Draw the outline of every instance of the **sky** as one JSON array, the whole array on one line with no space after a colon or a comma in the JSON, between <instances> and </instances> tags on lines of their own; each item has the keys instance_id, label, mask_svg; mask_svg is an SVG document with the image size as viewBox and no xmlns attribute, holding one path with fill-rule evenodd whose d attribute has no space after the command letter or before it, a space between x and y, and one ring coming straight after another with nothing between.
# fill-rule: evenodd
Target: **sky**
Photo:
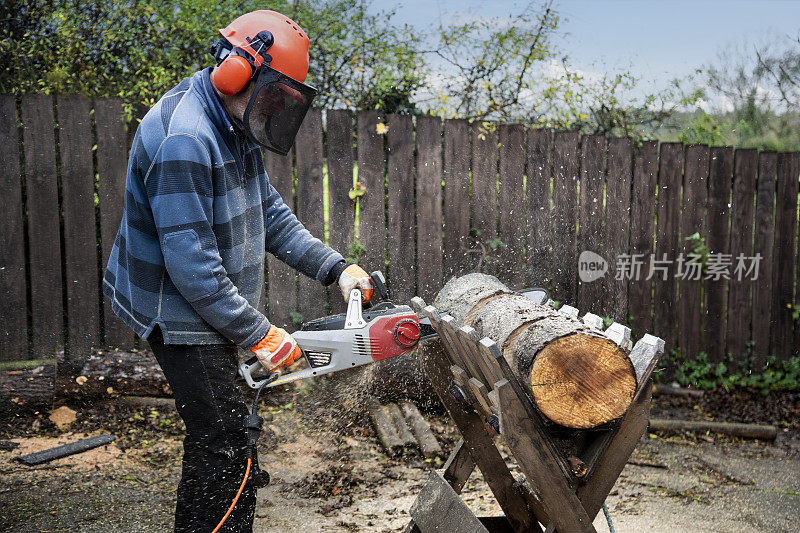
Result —
<instances>
[{"instance_id":1,"label":"sky","mask_svg":"<svg viewBox=\"0 0 800 533\"><path fill-rule=\"evenodd\" d=\"M665 89L673 78L685 79L701 66L713 63L722 49L739 46L744 42L761 42L775 35L798 35L800 31L800 0L571 0L555 1L555 8L562 15L561 34L557 42L559 49L568 56L573 67L587 73L627 70L640 79L642 91ZM519 11L528 3L515 1L492 2L472 0L403 0L397 3L374 0L373 8L397 9L396 22L422 28L441 20L448 22L471 16L505 16Z\"/></svg>"}]
</instances>

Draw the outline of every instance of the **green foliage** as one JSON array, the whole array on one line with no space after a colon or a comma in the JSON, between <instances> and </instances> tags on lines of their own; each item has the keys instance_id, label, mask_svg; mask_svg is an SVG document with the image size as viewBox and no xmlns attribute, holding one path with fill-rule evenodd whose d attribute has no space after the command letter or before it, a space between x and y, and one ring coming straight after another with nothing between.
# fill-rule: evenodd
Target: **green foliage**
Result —
<instances>
[{"instance_id":1,"label":"green foliage","mask_svg":"<svg viewBox=\"0 0 800 533\"><path fill-rule=\"evenodd\" d=\"M289 317L292 322L296 327L300 327L303 323L304 317L301 312L294 311L290 311L289 313Z\"/></svg>"},{"instance_id":2,"label":"green foliage","mask_svg":"<svg viewBox=\"0 0 800 533\"><path fill-rule=\"evenodd\" d=\"M357 237L353 242L351 242L348 249L348 253L346 259L348 262L359 263L361 259L366 252L366 248L363 246Z\"/></svg>"},{"instance_id":3,"label":"green foliage","mask_svg":"<svg viewBox=\"0 0 800 533\"><path fill-rule=\"evenodd\" d=\"M757 369L753 368L752 356L736 361L729 355L721 362L715 363L710 361L706 353L702 351L696 359L683 359L679 349L675 349L668 355L668 362L676 367L674 378L681 385L707 390L719 388L730 390L740 387L756 389L765 395L773 391L800 389L800 358L794 357L787 360L779 361L773 356L769 357L763 367Z\"/></svg>"},{"instance_id":4,"label":"green foliage","mask_svg":"<svg viewBox=\"0 0 800 533\"><path fill-rule=\"evenodd\" d=\"M709 260L710 250L707 245L704 238L697 232L685 238L688 244L690 250L690 254L699 257L703 275L707 274Z\"/></svg>"},{"instance_id":5,"label":"green foliage","mask_svg":"<svg viewBox=\"0 0 800 533\"><path fill-rule=\"evenodd\" d=\"M95 97L122 97L129 118L135 105L152 106L162 94L195 71L212 63L208 49L219 37L217 31L241 14L265 7L263 3L252 0L221 2L209 0L178 0L167 2L152 0L107 0L103 2L12 0L0 6L0 17L4 22L0 30L0 93L86 94ZM394 12L368 10L368 3L362 0L275 0L268 7L294 18L305 29L313 43L308 81L320 90L316 104L323 107L341 105L359 109L379 109L389 112L414 112L411 98L421 84L420 71L422 61L417 54L414 33L391 23Z\"/></svg>"},{"instance_id":6,"label":"green foliage","mask_svg":"<svg viewBox=\"0 0 800 533\"><path fill-rule=\"evenodd\" d=\"M720 146L725 144L725 136L719 124L716 119L707 113L702 112L691 118L683 127L678 138L682 142L688 144L705 144L715 146Z\"/></svg>"},{"instance_id":7,"label":"green foliage","mask_svg":"<svg viewBox=\"0 0 800 533\"><path fill-rule=\"evenodd\" d=\"M470 233L473 243L476 248L469 251L469 253L477 254L479 258L476 270L480 272L485 264L496 264L499 260L497 254L498 250L506 249L508 245L498 238L484 239L481 238L483 231L476 228L471 228Z\"/></svg>"}]
</instances>

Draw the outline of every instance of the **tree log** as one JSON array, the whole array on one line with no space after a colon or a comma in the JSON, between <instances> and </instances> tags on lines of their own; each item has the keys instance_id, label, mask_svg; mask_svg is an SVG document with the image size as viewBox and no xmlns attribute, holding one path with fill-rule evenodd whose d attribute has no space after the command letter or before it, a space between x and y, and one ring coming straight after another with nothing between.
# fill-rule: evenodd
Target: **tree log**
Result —
<instances>
[{"instance_id":1,"label":"tree log","mask_svg":"<svg viewBox=\"0 0 800 533\"><path fill-rule=\"evenodd\" d=\"M52 363L30 367L4 371L0 372L0 411L14 409L20 406L36 407L49 406L53 400L53 390L55 374L55 367Z\"/></svg>"},{"instance_id":2,"label":"tree log","mask_svg":"<svg viewBox=\"0 0 800 533\"><path fill-rule=\"evenodd\" d=\"M139 396L170 397L172 392L160 367L151 352L146 350L135 352L112 350L94 350L88 358L77 363L66 360L63 351L57 353L57 370L55 384L55 400L66 399L106 397L120 395Z\"/></svg>"},{"instance_id":3,"label":"tree log","mask_svg":"<svg viewBox=\"0 0 800 533\"><path fill-rule=\"evenodd\" d=\"M432 304L441 312L450 314L461 324L472 326L480 336L488 336L501 347L504 357L526 387L541 412L551 421L569 428L593 428L616 419L624 414L633 398L637 385L635 371L627 350L620 347L598 330L588 327L578 320L516 294L492 276L476 273L452 279L445 285Z\"/></svg>"}]
</instances>

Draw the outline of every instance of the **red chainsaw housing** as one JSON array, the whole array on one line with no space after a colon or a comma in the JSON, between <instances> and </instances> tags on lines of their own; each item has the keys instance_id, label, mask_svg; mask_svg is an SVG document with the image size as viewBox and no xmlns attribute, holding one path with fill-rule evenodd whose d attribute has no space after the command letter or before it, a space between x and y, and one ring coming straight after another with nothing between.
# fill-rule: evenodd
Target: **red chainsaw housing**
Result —
<instances>
[{"instance_id":1,"label":"red chainsaw housing","mask_svg":"<svg viewBox=\"0 0 800 533\"><path fill-rule=\"evenodd\" d=\"M413 350L417 344L420 337L420 328L418 319L414 312L378 318L369 328L370 352L374 361L378 361L407 353Z\"/></svg>"}]
</instances>

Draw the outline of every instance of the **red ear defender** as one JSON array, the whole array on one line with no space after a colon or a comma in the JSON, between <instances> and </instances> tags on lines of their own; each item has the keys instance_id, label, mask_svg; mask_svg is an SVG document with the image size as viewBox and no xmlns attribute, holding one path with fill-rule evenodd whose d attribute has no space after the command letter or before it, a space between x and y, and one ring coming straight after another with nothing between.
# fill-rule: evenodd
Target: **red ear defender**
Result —
<instances>
[{"instance_id":1,"label":"red ear defender","mask_svg":"<svg viewBox=\"0 0 800 533\"><path fill-rule=\"evenodd\" d=\"M245 87L252 77L253 69L249 62L243 57L238 55L230 54L213 71L213 82L216 88L222 93L226 95L234 95L240 92Z\"/></svg>"}]
</instances>

